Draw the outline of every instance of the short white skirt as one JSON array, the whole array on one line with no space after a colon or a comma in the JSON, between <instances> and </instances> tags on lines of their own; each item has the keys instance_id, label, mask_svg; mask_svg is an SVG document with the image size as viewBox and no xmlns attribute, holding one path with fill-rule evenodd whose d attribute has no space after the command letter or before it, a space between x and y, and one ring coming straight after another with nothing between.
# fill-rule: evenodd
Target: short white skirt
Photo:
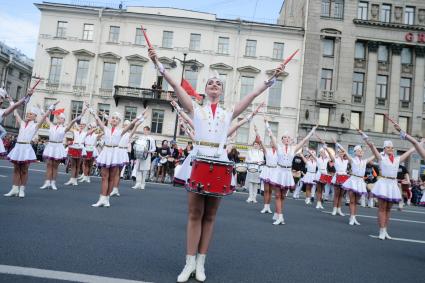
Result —
<instances>
[{"instance_id":1,"label":"short white skirt","mask_svg":"<svg viewBox=\"0 0 425 283\"><path fill-rule=\"evenodd\" d=\"M315 183L316 177L316 173L311 172L307 172L302 179L303 183L306 184L314 185Z\"/></svg>"},{"instance_id":2,"label":"short white skirt","mask_svg":"<svg viewBox=\"0 0 425 283\"><path fill-rule=\"evenodd\" d=\"M58 161L63 160L67 158L67 153L63 144L61 143L48 143L45 148L43 152L43 159L53 160L57 160Z\"/></svg>"},{"instance_id":3,"label":"short white skirt","mask_svg":"<svg viewBox=\"0 0 425 283\"><path fill-rule=\"evenodd\" d=\"M279 167L273 167L263 166L262 171L260 174L260 180L264 183L274 186L278 186L279 185L278 180L279 182L278 173L279 175L278 168Z\"/></svg>"},{"instance_id":4,"label":"short white skirt","mask_svg":"<svg viewBox=\"0 0 425 283\"><path fill-rule=\"evenodd\" d=\"M355 176L350 176L348 180L342 184L342 188L347 191L351 191L359 195L367 195L366 184L362 178Z\"/></svg>"},{"instance_id":5,"label":"short white skirt","mask_svg":"<svg viewBox=\"0 0 425 283\"><path fill-rule=\"evenodd\" d=\"M292 170L290 168L286 169L287 168L282 168L278 167L277 183L279 188L283 190L292 189L296 188L295 187L295 184L294 179L292 174Z\"/></svg>"},{"instance_id":6,"label":"short white skirt","mask_svg":"<svg viewBox=\"0 0 425 283\"><path fill-rule=\"evenodd\" d=\"M129 160L128 153L127 149L119 148L117 148L118 156L119 160L120 158L120 163L123 165L125 165L129 163Z\"/></svg>"},{"instance_id":7,"label":"short white skirt","mask_svg":"<svg viewBox=\"0 0 425 283\"><path fill-rule=\"evenodd\" d=\"M97 166L106 168L119 167L123 166L122 160L123 161L122 157L119 156L119 153L118 148L114 147L109 147L105 146L97 158L96 162Z\"/></svg>"},{"instance_id":8,"label":"short white skirt","mask_svg":"<svg viewBox=\"0 0 425 283\"><path fill-rule=\"evenodd\" d=\"M24 144L16 143L15 147L11 150L7 157L12 163L22 164L35 162L37 161L35 153L31 145L29 144Z\"/></svg>"},{"instance_id":9,"label":"short white skirt","mask_svg":"<svg viewBox=\"0 0 425 283\"><path fill-rule=\"evenodd\" d=\"M389 202L396 203L400 202L402 198L399 187L398 187L396 179L379 178L377 182L375 184L372 190L372 192L373 196L379 199L385 200Z\"/></svg>"}]
</instances>

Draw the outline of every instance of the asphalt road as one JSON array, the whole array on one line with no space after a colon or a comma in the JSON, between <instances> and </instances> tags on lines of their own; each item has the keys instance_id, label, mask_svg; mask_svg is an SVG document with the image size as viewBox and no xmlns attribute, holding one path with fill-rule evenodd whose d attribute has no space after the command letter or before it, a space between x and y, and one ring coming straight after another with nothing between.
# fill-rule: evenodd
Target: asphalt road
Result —
<instances>
[{"instance_id":1,"label":"asphalt road","mask_svg":"<svg viewBox=\"0 0 425 283\"><path fill-rule=\"evenodd\" d=\"M121 197L111 199L111 208L92 208L91 204L97 201L101 179L92 178L92 183L70 188L62 185L69 178L63 174L59 174L58 191L37 189L43 182L44 164L33 164L31 168L27 195L24 199L0 197L0 282L66 282L62 280L47 278L61 278L70 281L84 281L79 279L70 280L69 274L79 274L102 276L98 281L94 277L87 281L106 282L109 277L115 283L122 279L150 282L174 282L185 263L185 231L187 207L186 202L187 194L183 189L159 184L148 184L145 191L130 189L132 181L124 181L121 185ZM376 209L360 208L358 219L362 226L348 226L348 217L332 216L328 213L331 209L331 203L325 203L325 212L318 211L312 206L307 207L302 200L288 199L285 205L284 214L287 225L272 226L271 215L259 214L263 204L246 204L246 194L238 193L223 199L218 215L214 236L206 262L207 282L214 282L395 282L422 282L425 265L425 208L410 207L401 212L393 211L389 234L402 240L380 241L369 235L377 235ZM12 169L7 161L0 161L0 190L2 194L10 190ZM14 267L36 268L39 272L37 277L27 276L26 272L14 271ZM65 274L49 277L50 271L70 272Z\"/></svg>"}]
</instances>

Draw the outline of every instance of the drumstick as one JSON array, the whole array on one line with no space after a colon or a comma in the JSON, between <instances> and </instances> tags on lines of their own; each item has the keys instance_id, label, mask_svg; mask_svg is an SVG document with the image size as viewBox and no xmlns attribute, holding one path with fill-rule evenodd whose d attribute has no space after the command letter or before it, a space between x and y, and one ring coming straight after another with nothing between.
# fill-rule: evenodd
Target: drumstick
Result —
<instances>
[{"instance_id":1,"label":"drumstick","mask_svg":"<svg viewBox=\"0 0 425 283\"><path fill-rule=\"evenodd\" d=\"M35 89L41 81L41 78L37 80L34 85L30 90L30 92L34 91Z\"/></svg>"},{"instance_id":2,"label":"drumstick","mask_svg":"<svg viewBox=\"0 0 425 283\"><path fill-rule=\"evenodd\" d=\"M153 47L144 28L143 29L143 25L141 25L141 27L144 37L149 48L150 49L154 48Z\"/></svg>"},{"instance_id":3,"label":"drumstick","mask_svg":"<svg viewBox=\"0 0 425 283\"><path fill-rule=\"evenodd\" d=\"M385 116L387 120L388 119L392 124L397 125L397 124L394 120L390 118L388 114L384 114L384 118Z\"/></svg>"},{"instance_id":4,"label":"drumstick","mask_svg":"<svg viewBox=\"0 0 425 283\"><path fill-rule=\"evenodd\" d=\"M283 61L283 65L285 66L292 60L294 56L298 53L299 49L298 49L294 52L288 57ZM274 73L268 80L269 81L270 81L274 78L278 76L277 75L276 69Z\"/></svg>"}]
</instances>

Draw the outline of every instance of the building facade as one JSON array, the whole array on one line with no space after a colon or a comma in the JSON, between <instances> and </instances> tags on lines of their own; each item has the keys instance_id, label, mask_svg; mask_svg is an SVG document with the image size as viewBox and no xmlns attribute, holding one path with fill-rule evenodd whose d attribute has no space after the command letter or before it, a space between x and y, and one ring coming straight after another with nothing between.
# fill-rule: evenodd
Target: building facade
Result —
<instances>
[{"instance_id":1,"label":"building facade","mask_svg":"<svg viewBox=\"0 0 425 283\"><path fill-rule=\"evenodd\" d=\"M9 95L16 101L25 96L30 82L32 73L33 61L17 50L12 48L1 42L0 43L0 87L5 88ZM2 124L8 132L17 133L18 129L15 119L13 115L9 115L3 120ZM17 110L22 114L23 113L24 105ZM6 100L3 104L4 108L8 106L8 102Z\"/></svg>"},{"instance_id":2,"label":"building facade","mask_svg":"<svg viewBox=\"0 0 425 283\"><path fill-rule=\"evenodd\" d=\"M318 120L320 126L318 135L330 141L333 136L342 144L352 150L353 146L361 141L355 129L359 128L364 130L376 144L378 148L382 148L383 140L392 139L395 147L399 153L406 151L411 145L407 142L400 140L391 124L384 116L388 115L400 124L403 129L415 136L424 136L424 126L425 32L425 2L420 0L400 1L380 1L308 0L298 1L286 0L282 7L279 21L286 25L305 28L304 59L300 113L299 135L303 136ZM415 178L423 172L419 156L415 153L407 164Z\"/></svg>"},{"instance_id":3,"label":"building facade","mask_svg":"<svg viewBox=\"0 0 425 283\"><path fill-rule=\"evenodd\" d=\"M81 113L84 100L100 111L119 111L128 119L133 119L149 106L147 124L157 140L173 139L176 117L169 103L169 95L173 95L172 90L147 58L147 47L141 29L142 24L156 49L162 63L177 80L183 76L200 94L204 93L206 82L211 75L217 72L226 85L222 103L226 108L230 108L257 85L262 83L282 60L297 49L302 49L303 29L269 24L221 19L212 14L169 8L130 7L118 9L44 3L35 5L41 12L41 18L34 70L34 74L45 79L38 89L38 94L30 101L47 106L60 99L59 107L64 107L66 116L70 119ZM301 56L297 56L287 67L285 75L265 94L255 100L253 105L245 114L249 114L260 102L266 102L265 110L271 122L271 126L277 135L286 131L296 135L298 118L301 66ZM240 128L237 135L237 143L242 149L254 140L253 123ZM253 122L265 133L262 117L256 117ZM188 139L177 130L177 141L183 145ZM181 61L186 58L184 70Z\"/></svg>"}]
</instances>

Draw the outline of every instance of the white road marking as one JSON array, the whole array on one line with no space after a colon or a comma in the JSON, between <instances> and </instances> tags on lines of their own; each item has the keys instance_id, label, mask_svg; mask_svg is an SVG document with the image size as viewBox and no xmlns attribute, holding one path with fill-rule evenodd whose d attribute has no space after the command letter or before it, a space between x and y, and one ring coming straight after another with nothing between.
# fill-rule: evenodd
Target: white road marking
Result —
<instances>
[{"instance_id":1,"label":"white road marking","mask_svg":"<svg viewBox=\"0 0 425 283\"><path fill-rule=\"evenodd\" d=\"M4 178L8 177L5 175L0 175L0 177Z\"/></svg>"},{"instance_id":2,"label":"white road marking","mask_svg":"<svg viewBox=\"0 0 425 283\"><path fill-rule=\"evenodd\" d=\"M418 243L425 244L425 241L420 240L408 239L402 238L398 238L392 237L392 239L388 241L396 240L395 241L411 242L414 243ZM372 235L368 235L373 238L378 238L378 236ZM387 238L386 240L388 240Z\"/></svg>"},{"instance_id":3,"label":"white road marking","mask_svg":"<svg viewBox=\"0 0 425 283\"><path fill-rule=\"evenodd\" d=\"M421 221L412 220L402 219L394 218L390 218L391 221L395 221L404 222L412 223L425 224L425 222ZM377 216L362 215L358 214L357 213L356 217L361 217L368 218L377 219ZM329 211L322 211L322 212L327 214L331 214L331 212ZM350 215L345 215L348 216Z\"/></svg>"},{"instance_id":4,"label":"white road marking","mask_svg":"<svg viewBox=\"0 0 425 283\"><path fill-rule=\"evenodd\" d=\"M26 276L41 278L61 280L67 281L78 282L103 283L147 283L149 282L123 279L91 275L76 273L67 272L33 268L5 265L0 265L0 273L7 274Z\"/></svg>"}]
</instances>

